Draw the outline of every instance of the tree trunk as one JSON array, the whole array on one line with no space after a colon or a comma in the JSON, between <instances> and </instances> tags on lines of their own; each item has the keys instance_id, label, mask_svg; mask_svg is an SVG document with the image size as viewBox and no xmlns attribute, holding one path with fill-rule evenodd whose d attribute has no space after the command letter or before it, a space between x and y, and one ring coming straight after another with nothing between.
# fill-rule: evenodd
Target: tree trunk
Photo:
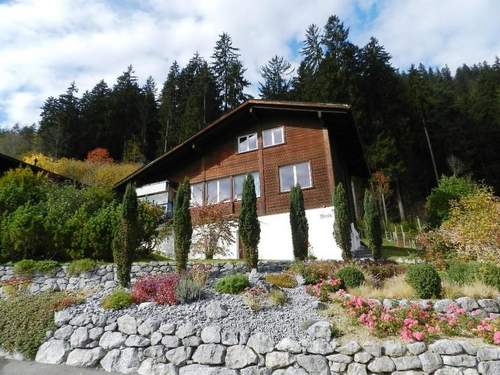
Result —
<instances>
[{"instance_id":1,"label":"tree trunk","mask_svg":"<svg viewBox=\"0 0 500 375\"><path fill-rule=\"evenodd\" d=\"M398 204L398 207L401 221L405 221L405 214L404 207L401 195L400 188L399 179L396 179L396 185L395 183L396 191L396 196Z\"/></svg>"}]
</instances>

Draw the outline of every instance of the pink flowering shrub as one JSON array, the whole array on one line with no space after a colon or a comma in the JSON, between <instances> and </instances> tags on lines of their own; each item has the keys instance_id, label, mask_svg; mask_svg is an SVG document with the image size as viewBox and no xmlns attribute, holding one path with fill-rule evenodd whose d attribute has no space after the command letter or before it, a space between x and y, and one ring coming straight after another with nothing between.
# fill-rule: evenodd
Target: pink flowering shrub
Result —
<instances>
[{"instance_id":1,"label":"pink flowering shrub","mask_svg":"<svg viewBox=\"0 0 500 375\"><path fill-rule=\"evenodd\" d=\"M396 307L392 308L383 306L376 300L366 299L357 295L345 300L343 290L338 295L343 306L346 310L348 315L353 319L353 323L365 326L377 337L382 337L399 335L405 341L426 341L443 335L448 336L480 336L490 343L500 344L500 318L488 318L481 320L476 317L466 314L465 310L454 304L450 305L447 311L443 313L439 313L431 309L427 310L416 304L405 307Z\"/></svg>"},{"instance_id":2,"label":"pink flowering shrub","mask_svg":"<svg viewBox=\"0 0 500 375\"><path fill-rule=\"evenodd\" d=\"M340 290L344 287L342 280L335 277L331 277L327 279L322 279L317 283L309 285L306 285L305 289L307 293L313 296L318 298L324 293L330 293L336 292Z\"/></svg>"},{"instance_id":3,"label":"pink flowering shrub","mask_svg":"<svg viewBox=\"0 0 500 375\"><path fill-rule=\"evenodd\" d=\"M163 274L148 276L138 279L134 284L132 288L132 296L135 303L150 302L155 302L159 304L165 304L172 305L177 303L176 294L176 288L180 278L178 274L174 273L169 273L167 274Z\"/></svg>"}]
</instances>

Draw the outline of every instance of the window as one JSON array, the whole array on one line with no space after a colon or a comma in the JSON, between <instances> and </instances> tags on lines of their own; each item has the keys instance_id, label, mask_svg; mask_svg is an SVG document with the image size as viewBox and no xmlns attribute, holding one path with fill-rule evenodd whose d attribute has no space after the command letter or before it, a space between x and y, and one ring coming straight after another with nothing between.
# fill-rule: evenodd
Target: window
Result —
<instances>
[{"instance_id":1,"label":"window","mask_svg":"<svg viewBox=\"0 0 500 375\"><path fill-rule=\"evenodd\" d=\"M197 183L191 185L191 206L199 206L203 205L203 197L204 183Z\"/></svg>"},{"instance_id":2,"label":"window","mask_svg":"<svg viewBox=\"0 0 500 375\"><path fill-rule=\"evenodd\" d=\"M287 192L291 190L293 186L298 185L302 188L307 188L312 187L312 183L310 165L309 161L302 163L280 167L279 169L280 185L280 192Z\"/></svg>"},{"instance_id":3,"label":"window","mask_svg":"<svg viewBox=\"0 0 500 375\"><path fill-rule=\"evenodd\" d=\"M236 200L241 200L242 198L243 187L245 179L247 175L248 174L242 174L233 177L233 198ZM253 176L254 180L255 189L256 193L256 197L260 197L260 182L259 173L257 172L251 172L250 174Z\"/></svg>"},{"instance_id":4,"label":"window","mask_svg":"<svg viewBox=\"0 0 500 375\"><path fill-rule=\"evenodd\" d=\"M280 127L264 130L262 134L263 138L263 147L268 147L276 145L283 144L284 142L284 127L282 126Z\"/></svg>"},{"instance_id":5,"label":"window","mask_svg":"<svg viewBox=\"0 0 500 375\"><path fill-rule=\"evenodd\" d=\"M257 139L257 133L254 133L250 134L238 137L238 152L241 153L250 151L255 150L258 148Z\"/></svg>"},{"instance_id":6,"label":"window","mask_svg":"<svg viewBox=\"0 0 500 375\"><path fill-rule=\"evenodd\" d=\"M216 180L209 181L206 183L207 191L207 204L213 204L228 201L231 199L231 178L223 178Z\"/></svg>"}]
</instances>

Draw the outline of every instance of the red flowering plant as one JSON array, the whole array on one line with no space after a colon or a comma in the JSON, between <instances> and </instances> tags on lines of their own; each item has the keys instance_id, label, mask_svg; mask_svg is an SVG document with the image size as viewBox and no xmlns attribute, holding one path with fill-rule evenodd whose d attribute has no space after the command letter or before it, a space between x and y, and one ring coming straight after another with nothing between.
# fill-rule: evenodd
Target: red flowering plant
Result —
<instances>
[{"instance_id":1,"label":"red flowering plant","mask_svg":"<svg viewBox=\"0 0 500 375\"><path fill-rule=\"evenodd\" d=\"M155 302L159 304L165 304L172 305L177 303L176 294L176 288L180 278L178 274L174 273L169 273L167 274L163 274L148 276L138 279L134 284L132 288L132 296L135 303L150 302Z\"/></svg>"},{"instance_id":2,"label":"red flowering plant","mask_svg":"<svg viewBox=\"0 0 500 375\"><path fill-rule=\"evenodd\" d=\"M488 342L496 345L500 345L500 317L495 318L485 318L478 323L471 331L484 339Z\"/></svg>"},{"instance_id":3,"label":"red flowering plant","mask_svg":"<svg viewBox=\"0 0 500 375\"><path fill-rule=\"evenodd\" d=\"M331 277L326 279L320 279L320 281L314 284L306 285L305 289L307 293L315 297L319 298L324 295L329 293L333 293L338 291L344 288L342 280L335 277Z\"/></svg>"}]
</instances>

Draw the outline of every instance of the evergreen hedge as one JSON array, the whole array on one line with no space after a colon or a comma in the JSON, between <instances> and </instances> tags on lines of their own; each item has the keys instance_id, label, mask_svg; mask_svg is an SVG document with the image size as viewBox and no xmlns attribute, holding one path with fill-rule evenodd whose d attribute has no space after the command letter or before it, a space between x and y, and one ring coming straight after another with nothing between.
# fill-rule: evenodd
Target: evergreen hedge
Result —
<instances>
[{"instance_id":1,"label":"evergreen hedge","mask_svg":"<svg viewBox=\"0 0 500 375\"><path fill-rule=\"evenodd\" d=\"M381 258L382 238L382 231L379 212L374 198L370 191L366 189L364 197L364 217L363 217L365 233L366 238L368 247L371 251L374 259L377 260Z\"/></svg>"},{"instance_id":2,"label":"evergreen hedge","mask_svg":"<svg viewBox=\"0 0 500 375\"><path fill-rule=\"evenodd\" d=\"M188 180L184 180L180 185L177 192L174 209L173 225L174 229L174 245L176 264L176 268L178 272L186 271L189 252L191 246L192 234L192 225L190 211L190 185Z\"/></svg>"},{"instance_id":3,"label":"evergreen hedge","mask_svg":"<svg viewBox=\"0 0 500 375\"><path fill-rule=\"evenodd\" d=\"M254 181L253 177L250 173L246 178L243 188L241 208L239 218L239 235L244 251L244 255L249 268L252 269L257 268L258 260L258 245L260 238L260 225L257 214L256 197Z\"/></svg>"},{"instance_id":4,"label":"evergreen hedge","mask_svg":"<svg viewBox=\"0 0 500 375\"><path fill-rule=\"evenodd\" d=\"M344 260L348 260L352 258L351 249L351 221L346 192L341 182L336 187L333 195L334 217L334 231L333 231L335 239L342 251L342 257Z\"/></svg>"},{"instance_id":5,"label":"evergreen hedge","mask_svg":"<svg viewBox=\"0 0 500 375\"><path fill-rule=\"evenodd\" d=\"M308 254L308 224L305 212L303 193L300 186L294 186L290 192L290 222L294 255L295 259L304 260Z\"/></svg>"}]
</instances>

